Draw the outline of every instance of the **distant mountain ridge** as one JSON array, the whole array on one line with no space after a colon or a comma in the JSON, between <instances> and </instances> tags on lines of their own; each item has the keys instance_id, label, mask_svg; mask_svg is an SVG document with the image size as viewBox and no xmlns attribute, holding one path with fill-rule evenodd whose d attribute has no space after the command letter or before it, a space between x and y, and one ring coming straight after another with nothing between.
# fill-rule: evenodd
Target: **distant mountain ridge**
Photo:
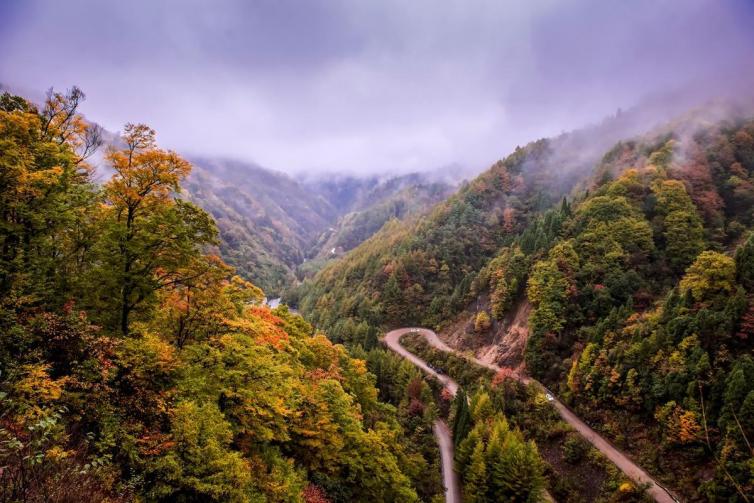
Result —
<instances>
[{"instance_id":1,"label":"distant mountain ridge","mask_svg":"<svg viewBox=\"0 0 754 503\"><path fill-rule=\"evenodd\" d=\"M315 272L325 261L353 248L376 232L388 221L394 218L401 219L420 213L450 195L454 187L447 182L435 181L432 174L415 173L386 178L345 176L314 178L302 180L246 162L219 158L192 157L193 171L185 186L185 196L212 214L220 230L220 254L243 275L272 295L278 294L295 282L299 266L312 259L300 274Z\"/></svg>"}]
</instances>

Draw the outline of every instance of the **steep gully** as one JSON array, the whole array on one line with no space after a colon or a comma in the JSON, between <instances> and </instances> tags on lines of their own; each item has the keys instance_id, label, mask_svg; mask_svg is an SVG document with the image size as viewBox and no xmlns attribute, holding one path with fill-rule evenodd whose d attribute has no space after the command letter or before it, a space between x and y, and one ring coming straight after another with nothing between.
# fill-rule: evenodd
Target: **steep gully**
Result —
<instances>
[{"instance_id":1,"label":"steep gully","mask_svg":"<svg viewBox=\"0 0 754 503\"><path fill-rule=\"evenodd\" d=\"M659 503L672 503L680 501L612 444L601 436L580 419L545 387L533 379L524 375L514 373L513 377L525 384L535 381L548 395L548 399L563 419L637 484L647 486L647 493ZM383 339L387 347L437 379L455 396L459 385L447 376L436 372L425 362L404 348L400 343L400 338L410 332L417 332L423 335L429 344L435 348L445 352L457 353L457 351L445 344L434 331L422 328L401 328L387 333ZM453 447L447 425L439 419L435 424L435 433L441 448L441 457L446 494L446 502L460 502L458 482L453 469ZM472 357L465 356L468 360L497 372L502 368L494 364L482 361Z\"/></svg>"}]
</instances>

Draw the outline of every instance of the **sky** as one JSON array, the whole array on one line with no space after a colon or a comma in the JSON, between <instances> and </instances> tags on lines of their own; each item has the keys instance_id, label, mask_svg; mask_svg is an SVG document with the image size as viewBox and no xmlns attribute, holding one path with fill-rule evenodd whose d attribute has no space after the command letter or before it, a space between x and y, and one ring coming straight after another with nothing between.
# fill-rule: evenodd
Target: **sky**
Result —
<instances>
[{"instance_id":1,"label":"sky","mask_svg":"<svg viewBox=\"0 0 754 503\"><path fill-rule=\"evenodd\" d=\"M432 170L450 165L480 171L519 144L589 124L651 96L671 96L681 89L709 97L754 81L754 0L205 0L0 0L0 83L30 95L77 85L88 95L82 110L88 118L115 132L128 122L144 122L157 129L160 144L185 154L236 158L292 174L330 173L369 174Z\"/></svg>"}]
</instances>

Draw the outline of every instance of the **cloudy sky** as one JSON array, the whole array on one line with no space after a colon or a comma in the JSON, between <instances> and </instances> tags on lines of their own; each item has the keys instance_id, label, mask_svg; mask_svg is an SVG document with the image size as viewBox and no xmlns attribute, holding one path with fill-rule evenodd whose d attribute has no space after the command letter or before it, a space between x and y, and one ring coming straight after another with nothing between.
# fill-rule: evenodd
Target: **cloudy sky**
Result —
<instances>
[{"instance_id":1,"label":"cloudy sky","mask_svg":"<svg viewBox=\"0 0 754 503\"><path fill-rule=\"evenodd\" d=\"M455 163L480 170L518 144L592 122L653 94L689 89L710 94L750 79L754 65L754 3L750 0L373 0L128 0L0 0L0 83L28 93L77 85L86 92L85 115L114 131L127 122L145 122L157 129L160 143L188 154L219 155L245 159L286 172L342 171L366 173L433 169Z\"/></svg>"}]
</instances>

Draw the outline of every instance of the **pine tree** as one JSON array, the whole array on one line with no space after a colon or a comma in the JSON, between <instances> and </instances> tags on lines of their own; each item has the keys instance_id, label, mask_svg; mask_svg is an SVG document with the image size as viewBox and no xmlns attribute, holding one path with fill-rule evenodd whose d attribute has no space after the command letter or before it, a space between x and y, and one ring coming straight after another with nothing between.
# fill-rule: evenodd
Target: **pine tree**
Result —
<instances>
[{"instance_id":1,"label":"pine tree","mask_svg":"<svg viewBox=\"0 0 754 503\"><path fill-rule=\"evenodd\" d=\"M754 233L751 233L748 238L736 251L735 257L737 278L738 282L746 288L750 293L754 293Z\"/></svg>"},{"instance_id":2,"label":"pine tree","mask_svg":"<svg viewBox=\"0 0 754 503\"><path fill-rule=\"evenodd\" d=\"M471 456L470 463L464 474L464 501L470 503L483 503L488 501L486 495L488 482L487 479L487 470L485 460L485 447L483 442L479 441L475 446Z\"/></svg>"},{"instance_id":3,"label":"pine tree","mask_svg":"<svg viewBox=\"0 0 754 503\"><path fill-rule=\"evenodd\" d=\"M452 430L454 443L457 445L467 436L471 426L471 416L468 403L468 399L465 393L462 389L459 389L454 400L454 405L455 413Z\"/></svg>"}]
</instances>

